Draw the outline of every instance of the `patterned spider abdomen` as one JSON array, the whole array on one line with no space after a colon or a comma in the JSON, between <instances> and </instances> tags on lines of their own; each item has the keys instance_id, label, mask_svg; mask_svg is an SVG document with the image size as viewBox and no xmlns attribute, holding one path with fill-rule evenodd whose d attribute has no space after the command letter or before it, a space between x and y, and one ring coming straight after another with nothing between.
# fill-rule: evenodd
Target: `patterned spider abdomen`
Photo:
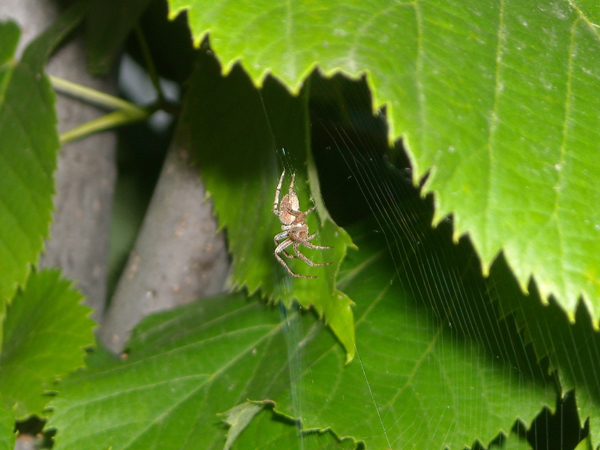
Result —
<instances>
[{"instance_id":1,"label":"patterned spider abdomen","mask_svg":"<svg viewBox=\"0 0 600 450\"><path fill-rule=\"evenodd\" d=\"M285 225L291 225L295 221L298 214L291 214L290 211L299 212L299 200L296 194L294 193L292 194L286 194L283 198L281 202L279 210L280 210L279 215L280 221Z\"/></svg>"}]
</instances>

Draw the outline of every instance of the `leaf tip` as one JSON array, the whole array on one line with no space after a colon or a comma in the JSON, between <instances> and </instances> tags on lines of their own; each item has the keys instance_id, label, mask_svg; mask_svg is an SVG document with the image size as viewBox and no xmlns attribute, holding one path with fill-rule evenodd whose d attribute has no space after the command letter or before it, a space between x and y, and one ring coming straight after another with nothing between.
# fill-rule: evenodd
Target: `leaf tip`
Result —
<instances>
[{"instance_id":1,"label":"leaf tip","mask_svg":"<svg viewBox=\"0 0 600 450\"><path fill-rule=\"evenodd\" d=\"M489 276L490 272L490 266L486 261L482 260L481 261L481 267L483 276L487 278ZM456 242L458 242L457 240Z\"/></svg>"},{"instance_id":2,"label":"leaf tip","mask_svg":"<svg viewBox=\"0 0 600 450\"><path fill-rule=\"evenodd\" d=\"M345 364L346 366L350 364L353 360L355 355L355 348L353 347L346 349L346 357Z\"/></svg>"},{"instance_id":3,"label":"leaf tip","mask_svg":"<svg viewBox=\"0 0 600 450\"><path fill-rule=\"evenodd\" d=\"M223 416L223 421L230 427L227 435L227 439L223 449L228 450L232 447L235 441L240 434L246 427L254 417L257 414L263 409L265 405L274 405L274 403L269 400L265 400L263 401L248 401L236 406L225 412L217 415Z\"/></svg>"}]
</instances>

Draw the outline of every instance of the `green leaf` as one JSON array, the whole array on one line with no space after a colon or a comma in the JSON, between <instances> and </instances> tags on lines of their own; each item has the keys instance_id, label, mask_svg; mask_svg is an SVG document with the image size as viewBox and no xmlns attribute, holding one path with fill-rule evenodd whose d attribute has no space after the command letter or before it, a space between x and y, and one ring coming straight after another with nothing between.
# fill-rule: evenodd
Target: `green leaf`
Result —
<instances>
[{"instance_id":1,"label":"green leaf","mask_svg":"<svg viewBox=\"0 0 600 450\"><path fill-rule=\"evenodd\" d=\"M86 367L92 369L97 369L114 364L120 357L120 355L116 355L102 340L97 338L93 347L88 348L85 360Z\"/></svg>"},{"instance_id":2,"label":"green leaf","mask_svg":"<svg viewBox=\"0 0 600 450\"><path fill-rule=\"evenodd\" d=\"M385 105L392 140L402 136L413 165L415 184L428 172L424 192L435 193L436 211L434 223L453 213L456 237L468 233L481 257L484 273L502 249L522 288L534 274L544 300L553 293L572 318L578 298L582 295L595 320L600 316L600 209L590 206L600 204L600 160L597 156L600 128L600 101L598 96L600 65L597 8L564 0L548 4L517 0L470 2L456 0L392 3L380 0L359 4L346 0L295 3L246 1L235 3L200 0L169 0L172 17L185 9L197 44L210 32L210 43L227 74L239 60L258 86L270 72L296 93L304 80L317 64L325 75L340 72L356 77L366 73L376 108Z\"/></svg>"},{"instance_id":3,"label":"green leaf","mask_svg":"<svg viewBox=\"0 0 600 450\"><path fill-rule=\"evenodd\" d=\"M55 382L57 377L84 366L84 348L94 343L92 329L95 323L87 316L92 312L89 307L79 304L82 299L81 294L71 288L71 282L60 278L60 273L56 270L45 270L38 273L32 271L23 290L19 291L7 309L4 327L3 347L0 356L0 390L3 394L3 399L7 407L12 408L17 419L21 420L32 414L42 416L49 399L46 392L56 390Z\"/></svg>"},{"instance_id":4,"label":"green leaf","mask_svg":"<svg viewBox=\"0 0 600 450\"><path fill-rule=\"evenodd\" d=\"M490 450L531 450L532 448L527 440L514 433L510 433L507 438L503 436L502 442L492 444L487 448Z\"/></svg>"},{"instance_id":5,"label":"green leaf","mask_svg":"<svg viewBox=\"0 0 600 450\"><path fill-rule=\"evenodd\" d=\"M501 258L492 266L489 283L498 294L498 306L503 315L514 315L528 342L532 343L539 359L548 358L550 362L550 369L558 371L563 395L568 391L574 389L580 418L584 421L589 418L590 432L592 436L600 436L600 380L595 374L600 373L600 358L598 354L600 347L600 333L594 328L592 318L584 305L580 302L575 315L575 323L571 323L568 317L555 301L551 301L549 305L543 305L539 300L539 294L532 282L529 297L522 294L513 275L509 270L504 260Z\"/></svg>"},{"instance_id":6,"label":"green leaf","mask_svg":"<svg viewBox=\"0 0 600 450\"><path fill-rule=\"evenodd\" d=\"M33 71L42 72L44 65L56 49L64 40L82 21L88 11L90 2L87 0L80 0L75 2L56 20L34 40L30 43L24 52L22 62L29 64Z\"/></svg>"},{"instance_id":7,"label":"green leaf","mask_svg":"<svg viewBox=\"0 0 600 450\"><path fill-rule=\"evenodd\" d=\"M144 11L148 6L151 0L130 0L126 1L116 0L93 0L90 12L87 19L86 40L88 55L88 67L91 72L97 75L105 75L112 69L115 60L122 50L124 42Z\"/></svg>"},{"instance_id":8,"label":"green leaf","mask_svg":"<svg viewBox=\"0 0 600 450\"><path fill-rule=\"evenodd\" d=\"M15 426L15 418L10 408L6 406L5 402L0 398L0 450L14 450L15 446L15 439L16 435L14 430Z\"/></svg>"},{"instance_id":9,"label":"green leaf","mask_svg":"<svg viewBox=\"0 0 600 450\"><path fill-rule=\"evenodd\" d=\"M4 310L4 303L15 294L16 287L25 283L31 264L36 262L43 245L43 238L47 236L51 215L54 188L53 173L56 167L59 142L55 127L54 94L46 77L39 72L40 68L28 63L18 63L11 59L18 40L19 32L15 23L0 23L0 54L5 58L0 61L0 149L0 311Z\"/></svg>"},{"instance_id":10,"label":"green leaf","mask_svg":"<svg viewBox=\"0 0 600 450\"><path fill-rule=\"evenodd\" d=\"M240 434L252 420L256 414L257 414L262 410L264 406L262 402L246 402L236 406L223 414L225 423L230 427L227 434L227 440L224 447L224 450L230 450Z\"/></svg>"},{"instance_id":11,"label":"green leaf","mask_svg":"<svg viewBox=\"0 0 600 450\"><path fill-rule=\"evenodd\" d=\"M13 59L20 32L16 24L12 22L0 23L0 276L0 317L4 314L5 303L13 296L18 286L23 286L32 264L36 263L39 254L43 247L43 240L48 234L53 204L54 184L53 174L56 168L59 142L55 126L57 121L54 107L55 97L47 77L42 71L46 60L63 39L81 20L86 9L86 2L77 2L25 49L21 63Z\"/></svg>"},{"instance_id":12,"label":"green leaf","mask_svg":"<svg viewBox=\"0 0 600 450\"><path fill-rule=\"evenodd\" d=\"M20 31L16 23L10 21L0 23L0 66L4 66L11 61L17 46L20 34Z\"/></svg>"},{"instance_id":13,"label":"green leaf","mask_svg":"<svg viewBox=\"0 0 600 450\"><path fill-rule=\"evenodd\" d=\"M301 432L298 427L298 423L292 420L287 419L270 410L265 408L256 416L236 441L232 448L236 450L284 450L301 449L338 450L353 450L357 448L353 439L346 439L340 442L330 431L321 432L314 430L310 432Z\"/></svg>"},{"instance_id":14,"label":"green leaf","mask_svg":"<svg viewBox=\"0 0 600 450\"><path fill-rule=\"evenodd\" d=\"M590 435L589 434L586 438L579 442L579 443L575 450L591 450L594 448L592 443L592 439Z\"/></svg>"},{"instance_id":15,"label":"green leaf","mask_svg":"<svg viewBox=\"0 0 600 450\"><path fill-rule=\"evenodd\" d=\"M499 324L492 305L477 298L481 323L467 330L478 338L474 341L460 333L461 323L450 318L438 320L405 290L406 278L397 278L395 266L369 234L359 241L360 252L351 252L340 277L340 287L356 301L357 358L348 365L341 345L311 313L289 312L249 300L242 294L225 294L200 300L179 309L153 315L138 325L130 342L127 360L78 374L64 382L48 426L57 428L56 449L155 448L168 449L189 448L218 449L226 443L226 431L216 416L249 400L274 400L278 412L300 419L305 430L330 428L336 436L365 442L367 448L463 448L477 440L488 443L503 430L509 430L517 417L528 423L545 404L555 404L553 383L522 344L514 328Z\"/></svg>"},{"instance_id":16,"label":"green leaf","mask_svg":"<svg viewBox=\"0 0 600 450\"><path fill-rule=\"evenodd\" d=\"M273 203L282 168L286 169L280 200L287 194L292 176L295 172L295 191L299 197L301 210L305 211L313 207L308 195L306 162L309 143L306 96L292 97L274 81L267 83L262 91L257 91L242 70L234 70L228 78L220 77L220 69L214 59L204 54L186 95L184 115L182 121L190 131L192 147L196 153L202 176L213 201L221 227L226 227L233 264L232 281L238 287L247 286L251 293L260 289L263 296L275 301L282 300L288 308L295 299L304 307L314 306L319 315L323 315L347 350L348 362L352 359L354 352L354 335L351 299L335 290L336 273L348 246L352 244L347 233L332 222L320 202L316 212L306 216L310 233L317 232L317 238L311 242L317 245L334 247L326 250L311 250L301 246L301 251L315 263L332 262L326 267L311 267L301 260L284 258L291 269L298 274L318 277L312 279L294 278L276 261L274 237L281 232L281 222L273 212ZM318 178L314 170L310 180L313 194L319 199Z\"/></svg>"}]
</instances>

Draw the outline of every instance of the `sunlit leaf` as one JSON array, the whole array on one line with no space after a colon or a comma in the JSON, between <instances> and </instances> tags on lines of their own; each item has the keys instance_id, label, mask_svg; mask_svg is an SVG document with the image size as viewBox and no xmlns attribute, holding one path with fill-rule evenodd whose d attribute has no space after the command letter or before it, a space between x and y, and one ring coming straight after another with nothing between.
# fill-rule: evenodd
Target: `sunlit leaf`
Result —
<instances>
[{"instance_id":1,"label":"sunlit leaf","mask_svg":"<svg viewBox=\"0 0 600 450\"><path fill-rule=\"evenodd\" d=\"M552 292L572 317L581 294L596 321L600 314L600 208L600 187L598 147L600 140L599 60L598 11L591 4L564 0L550 3L517 0L472 2L456 0L393 3L383 0L359 3L343 0L324 3L314 2L250 1L233 3L198 0L169 0L172 16L185 9L197 43L206 35L227 73L239 60L257 85L271 72L295 93L316 65L326 74L341 72L357 77L366 73L376 108L385 105L392 139L402 136L413 165L415 182L429 172L424 191L435 193L436 221L454 213L456 236L468 233L482 259L484 273L502 248L522 288L534 274L544 300Z\"/></svg>"},{"instance_id":2,"label":"sunlit leaf","mask_svg":"<svg viewBox=\"0 0 600 450\"><path fill-rule=\"evenodd\" d=\"M81 294L70 287L71 283L61 278L58 270L45 270L39 273L32 272L23 290L18 292L8 308L4 328L3 346L0 355L0 388L5 404L13 410L18 419L23 419L32 414L43 415L43 411L50 399L45 393L56 390L55 382L58 377L84 365L84 348L94 343L92 330L94 323L87 317L91 312L91 308L79 304L82 299Z\"/></svg>"},{"instance_id":3,"label":"sunlit leaf","mask_svg":"<svg viewBox=\"0 0 600 450\"><path fill-rule=\"evenodd\" d=\"M57 428L56 449L154 448L169 449L195 448L210 449L224 448L227 430L216 416L249 400L274 400L277 411L300 420L305 429L330 429L336 436L365 442L367 448L402 448L461 449L477 440L487 444L503 430L509 431L517 417L528 423L545 404L554 404L554 388L510 327L484 326L474 329L483 344L461 336L452 320L441 322L430 314L404 290L405 280L396 276L394 266L369 236L359 241L360 253L352 252L340 277L340 287L356 301L357 358L346 366L345 352L330 332L310 313L286 312L234 293L203 299L179 309L153 315L138 325L129 344L128 359L78 374L63 384L49 426ZM507 360L494 350L496 345L507 352Z\"/></svg>"},{"instance_id":4,"label":"sunlit leaf","mask_svg":"<svg viewBox=\"0 0 600 450\"><path fill-rule=\"evenodd\" d=\"M579 443L575 450L590 450L594 448L592 443L593 441L590 435L589 435Z\"/></svg>"}]
</instances>

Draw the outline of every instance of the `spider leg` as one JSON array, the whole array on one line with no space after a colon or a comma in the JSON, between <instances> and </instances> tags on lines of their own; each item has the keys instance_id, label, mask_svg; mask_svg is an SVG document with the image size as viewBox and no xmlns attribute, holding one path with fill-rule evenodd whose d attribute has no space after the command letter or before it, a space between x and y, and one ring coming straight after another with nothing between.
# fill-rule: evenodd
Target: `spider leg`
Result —
<instances>
[{"instance_id":1,"label":"spider leg","mask_svg":"<svg viewBox=\"0 0 600 450\"><path fill-rule=\"evenodd\" d=\"M274 241L277 246L280 244L278 241L289 236L288 231L284 231L274 236Z\"/></svg>"},{"instance_id":2,"label":"spider leg","mask_svg":"<svg viewBox=\"0 0 600 450\"><path fill-rule=\"evenodd\" d=\"M295 217L297 217L301 216L302 220L308 213L315 211L313 210L316 210L316 206L314 206L314 207L305 212L300 211L296 211L290 210L289 213Z\"/></svg>"},{"instance_id":3,"label":"spider leg","mask_svg":"<svg viewBox=\"0 0 600 450\"><path fill-rule=\"evenodd\" d=\"M306 215L316 210L317 206L316 205L314 206L305 212L304 211L304 215Z\"/></svg>"},{"instance_id":4,"label":"spider leg","mask_svg":"<svg viewBox=\"0 0 600 450\"><path fill-rule=\"evenodd\" d=\"M295 181L295 174L296 176L295 172L292 176L292 179L289 188L288 194L291 196L293 193L294 192L293 189Z\"/></svg>"},{"instance_id":5,"label":"spider leg","mask_svg":"<svg viewBox=\"0 0 600 450\"><path fill-rule=\"evenodd\" d=\"M278 207L279 201L280 192L283 180L285 173L285 168L282 173L278 184L276 189L276 193L273 207L273 211L275 215L279 215Z\"/></svg>"},{"instance_id":6,"label":"spider leg","mask_svg":"<svg viewBox=\"0 0 600 450\"><path fill-rule=\"evenodd\" d=\"M288 233L289 232L285 231L283 232L278 234L274 237L274 241L277 248L278 248L280 244L279 240L284 238L288 238ZM284 246L284 248L279 251L283 253L284 253L285 256L289 258L295 258L295 256L287 252ZM289 245L287 246L291 245L291 241Z\"/></svg>"},{"instance_id":7,"label":"spider leg","mask_svg":"<svg viewBox=\"0 0 600 450\"><path fill-rule=\"evenodd\" d=\"M317 278L313 276L308 276L300 275L295 273L290 269L282 258L277 254L275 254L275 256L279 262L288 272L291 276L299 278Z\"/></svg>"},{"instance_id":8,"label":"spider leg","mask_svg":"<svg viewBox=\"0 0 600 450\"><path fill-rule=\"evenodd\" d=\"M312 267L319 266L324 266L332 264L332 262L320 263L315 263L312 261L306 256L299 251L299 245L302 244L306 245L305 243L297 242L293 243L293 248L296 255L310 266Z\"/></svg>"},{"instance_id":9,"label":"spider leg","mask_svg":"<svg viewBox=\"0 0 600 450\"><path fill-rule=\"evenodd\" d=\"M325 246L320 246L314 245L308 242L302 244L305 246L311 249L332 249L335 247Z\"/></svg>"},{"instance_id":10,"label":"spider leg","mask_svg":"<svg viewBox=\"0 0 600 450\"><path fill-rule=\"evenodd\" d=\"M319 246L312 244L308 242L316 237L317 233L312 234L314 235L309 236L303 244L304 245L308 248L315 249L333 249L333 247L323 246Z\"/></svg>"},{"instance_id":11,"label":"spider leg","mask_svg":"<svg viewBox=\"0 0 600 450\"><path fill-rule=\"evenodd\" d=\"M297 274L291 270L284 260L280 257L278 253L282 252L286 253L284 249L291 245L294 242L290 239L286 239L286 240L279 244L276 249L274 254L276 258L280 263L281 265L285 267L289 274L293 276L299 278L317 278L314 276L308 276Z\"/></svg>"},{"instance_id":12,"label":"spider leg","mask_svg":"<svg viewBox=\"0 0 600 450\"><path fill-rule=\"evenodd\" d=\"M282 252L288 247L293 244L293 241L291 239L287 239L278 244L278 245L275 250L275 254L278 258L278 254Z\"/></svg>"}]
</instances>

